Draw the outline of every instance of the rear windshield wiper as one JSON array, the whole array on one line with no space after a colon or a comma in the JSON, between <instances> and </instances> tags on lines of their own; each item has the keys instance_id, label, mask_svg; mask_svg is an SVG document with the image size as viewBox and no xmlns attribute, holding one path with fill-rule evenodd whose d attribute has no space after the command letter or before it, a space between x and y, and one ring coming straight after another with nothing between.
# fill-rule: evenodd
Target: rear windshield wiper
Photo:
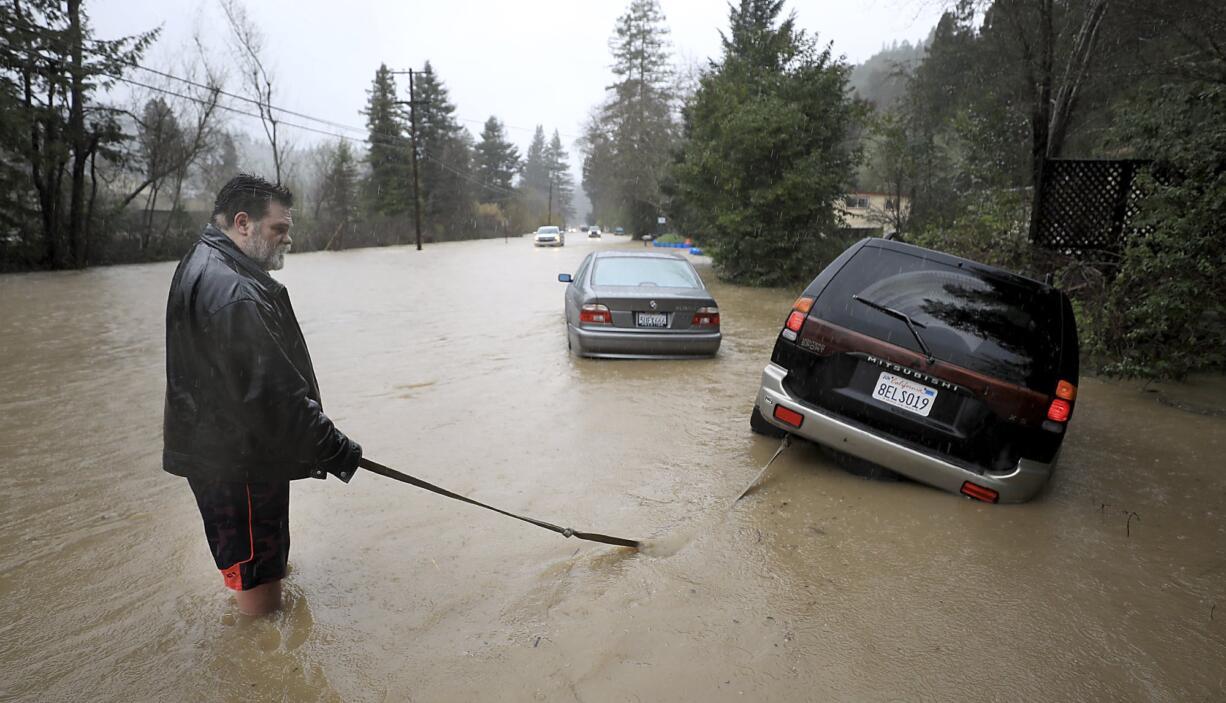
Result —
<instances>
[{"instance_id":1,"label":"rear windshield wiper","mask_svg":"<svg viewBox=\"0 0 1226 703\"><path fill-rule=\"evenodd\" d=\"M935 363L935 358L920 334L917 328L927 327L901 311L880 304L857 295L852 295L854 300L904 322L924 353L929 364Z\"/></svg>"}]
</instances>

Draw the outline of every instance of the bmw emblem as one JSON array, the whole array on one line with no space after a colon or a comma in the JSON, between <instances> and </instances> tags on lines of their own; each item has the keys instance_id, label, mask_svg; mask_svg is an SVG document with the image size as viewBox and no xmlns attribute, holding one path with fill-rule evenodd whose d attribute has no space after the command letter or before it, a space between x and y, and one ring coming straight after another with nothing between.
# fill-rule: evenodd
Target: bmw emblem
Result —
<instances>
[{"instance_id":1,"label":"bmw emblem","mask_svg":"<svg viewBox=\"0 0 1226 703\"><path fill-rule=\"evenodd\" d=\"M654 310L658 307L657 302L654 300L650 300L649 303L650 308Z\"/></svg>"}]
</instances>

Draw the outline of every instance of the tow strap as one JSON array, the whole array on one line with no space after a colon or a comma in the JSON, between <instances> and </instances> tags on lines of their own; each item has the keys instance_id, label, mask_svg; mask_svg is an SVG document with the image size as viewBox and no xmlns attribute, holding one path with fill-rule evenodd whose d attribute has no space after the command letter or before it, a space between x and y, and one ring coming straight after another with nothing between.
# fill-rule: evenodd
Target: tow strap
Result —
<instances>
[{"instance_id":1,"label":"tow strap","mask_svg":"<svg viewBox=\"0 0 1226 703\"><path fill-rule=\"evenodd\" d=\"M639 550L641 541L595 533L577 531L571 528L565 528L537 519L512 513L455 493L415 477L390 468L367 458L362 458L359 462L359 466L377 474L433 492L446 497L490 510L509 517L529 523L562 535L567 538L574 537L584 540L618 546Z\"/></svg>"},{"instance_id":2,"label":"tow strap","mask_svg":"<svg viewBox=\"0 0 1226 703\"><path fill-rule=\"evenodd\" d=\"M756 486L776 459L790 446L792 434L784 436L778 448L772 456L759 472L730 504L728 510L730 510Z\"/></svg>"}]
</instances>

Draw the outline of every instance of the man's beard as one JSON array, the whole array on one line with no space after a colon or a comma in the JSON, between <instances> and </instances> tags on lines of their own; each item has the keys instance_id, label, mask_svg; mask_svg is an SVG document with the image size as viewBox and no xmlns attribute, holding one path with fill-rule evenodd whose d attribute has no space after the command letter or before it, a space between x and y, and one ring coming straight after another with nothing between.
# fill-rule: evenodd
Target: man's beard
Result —
<instances>
[{"instance_id":1,"label":"man's beard","mask_svg":"<svg viewBox=\"0 0 1226 703\"><path fill-rule=\"evenodd\" d=\"M291 244L281 244L280 242L268 240L260 236L261 232L257 231L251 240L250 251L246 253L265 271L279 270L283 268L285 254L291 249Z\"/></svg>"}]
</instances>

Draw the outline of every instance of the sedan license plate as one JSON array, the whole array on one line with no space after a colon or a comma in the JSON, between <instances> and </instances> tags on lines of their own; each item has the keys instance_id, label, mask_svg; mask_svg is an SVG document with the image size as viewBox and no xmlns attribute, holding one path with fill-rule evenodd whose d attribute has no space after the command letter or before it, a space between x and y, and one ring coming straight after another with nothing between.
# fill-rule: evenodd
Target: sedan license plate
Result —
<instances>
[{"instance_id":1,"label":"sedan license plate","mask_svg":"<svg viewBox=\"0 0 1226 703\"><path fill-rule=\"evenodd\" d=\"M913 381L884 371L879 377L872 394L873 398L888 404L914 413L924 417L928 416L935 402L938 391Z\"/></svg>"},{"instance_id":2,"label":"sedan license plate","mask_svg":"<svg viewBox=\"0 0 1226 703\"><path fill-rule=\"evenodd\" d=\"M640 312L636 314L636 325L639 327L660 328L664 328L668 327L668 317L667 313L648 313Z\"/></svg>"}]
</instances>

